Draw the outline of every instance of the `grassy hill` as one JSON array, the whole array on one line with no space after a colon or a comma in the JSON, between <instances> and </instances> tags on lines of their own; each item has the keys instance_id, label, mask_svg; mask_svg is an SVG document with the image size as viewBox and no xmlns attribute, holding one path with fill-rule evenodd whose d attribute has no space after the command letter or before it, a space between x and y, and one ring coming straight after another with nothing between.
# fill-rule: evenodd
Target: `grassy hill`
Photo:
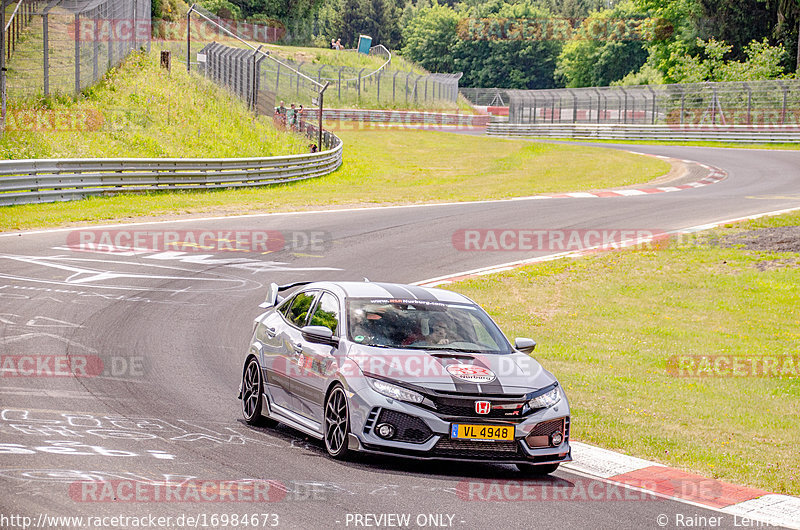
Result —
<instances>
[{"instance_id":1,"label":"grassy hill","mask_svg":"<svg viewBox=\"0 0 800 530\"><path fill-rule=\"evenodd\" d=\"M228 157L271 156L306 152L307 141L303 137L282 132L273 127L271 118L255 118L242 101L209 81L175 66L170 73L159 67L156 54L136 53L116 69L111 69L99 84L85 91L77 102L69 98L10 100L6 131L0 140L0 159L36 158L131 157Z\"/></svg>"}]
</instances>

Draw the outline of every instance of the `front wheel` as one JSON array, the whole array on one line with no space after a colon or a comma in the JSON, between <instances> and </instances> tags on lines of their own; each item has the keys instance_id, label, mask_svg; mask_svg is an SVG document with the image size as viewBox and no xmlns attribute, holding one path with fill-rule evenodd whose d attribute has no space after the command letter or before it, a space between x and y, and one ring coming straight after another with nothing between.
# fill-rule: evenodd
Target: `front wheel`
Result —
<instances>
[{"instance_id":1,"label":"front wheel","mask_svg":"<svg viewBox=\"0 0 800 530\"><path fill-rule=\"evenodd\" d=\"M326 450L330 456L336 459L344 459L348 453L349 418L346 394L342 386L336 385L327 397L325 405L324 428L324 439Z\"/></svg>"},{"instance_id":2,"label":"front wheel","mask_svg":"<svg viewBox=\"0 0 800 530\"><path fill-rule=\"evenodd\" d=\"M259 422L261 418L262 398L262 373L258 362L255 358L251 358L247 365L243 374L242 385L242 411L244 419L248 424L253 425Z\"/></svg>"},{"instance_id":3,"label":"front wheel","mask_svg":"<svg viewBox=\"0 0 800 530\"><path fill-rule=\"evenodd\" d=\"M559 463L549 464L536 465L524 463L515 464L519 471L527 475L538 476L544 476L552 473L556 471L559 467Z\"/></svg>"}]
</instances>

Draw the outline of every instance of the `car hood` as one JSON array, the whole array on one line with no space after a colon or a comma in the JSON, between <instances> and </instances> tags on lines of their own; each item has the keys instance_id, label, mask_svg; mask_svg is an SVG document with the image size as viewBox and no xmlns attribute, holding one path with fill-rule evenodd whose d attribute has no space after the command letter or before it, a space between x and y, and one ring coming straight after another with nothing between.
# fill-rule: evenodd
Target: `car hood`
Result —
<instances>
[{"instance_id":1,"label":"car hood","mask_svg":"<svg viewBox=\"0 0 800 530\"><path fill-rule=\"evenodd\" d=\"M452 352L440 350L412 350L379 348L353 344L347 356L356 363L364 374L439 391L450 392L499 394L510 393L526 393L552 385L557 380L529 355L518 352L507 354L488 354Z\"/></svg>"}]
</instances>

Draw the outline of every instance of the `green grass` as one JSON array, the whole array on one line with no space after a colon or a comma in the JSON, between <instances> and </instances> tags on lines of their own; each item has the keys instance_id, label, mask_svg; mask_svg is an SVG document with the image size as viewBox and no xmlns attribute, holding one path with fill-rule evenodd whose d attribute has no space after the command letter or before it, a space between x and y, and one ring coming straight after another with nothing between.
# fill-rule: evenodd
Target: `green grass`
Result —
<instances>
[{"instance_id":1,"label":"green grass","mask_svg":"<svg viewBox=\"0 0 800 530\"><path fill-rule=\"evenodd\" d=\"M565 137L561 138L530 136L526 136L526 138L538 140L542 140L606 144L655 145L668 145L685 146L708 147L751 149L795 150L800 149L800 142L790 143L746 143L730 142L708 141L650 141L640 140L586 139Z\"/></svg>"},{"instance_id":2,"label":"green grass","mask_svg":"<svg viewBox=\"0 0 800 530\"><path fill-rule=\"evenodd\" d=\"M338 132L345 144L343 166L333 174L318 179L252 189L205 192L188 192L128 195L55 204L22 205L2 208L0 230L27 229L75 222L119 220L142 216L155 216L203 212L221 214L287 211L318 208L508 198L548 192L573 191L628 185L652 179L669 171L669 165L657 159L591 147L533 143L522 140L506 140L413 130L363 130Z\"/></svg>"},{"instance_id":3,"label":"green grass","mask_svg":"<svg viewBox=\"0 0 800 530\"><path fill-rule=\"evenodd\" d=\"M243 102L223 89L180 68L173 68L170 73L159 67L156 56L136 53L118 69L111 69L101 83L86 91L77 103L70 98L11 101L6 133L0 139L0 158L9 159L35 158L138 157L228 157L269 156L306 152L306 139L277 131L268 118L254 118ZM88 120L77 119L77 126L57 127L30 127L36 121L29 118L61 116L71 125L72 117L89 116Z\"/></svg>"},{"instance_id":4,"label":"green grass","mask_svg":"<svg viewBox=\"0 0 800 530\"><path fill-rule=\"evenodd\" d=\"M486 308L510 336L534 337L539 343L534 356L564 384L572 405L572 434L575 439L727 481L759 487L779 493L800 495L800 464L797 458L800 436L797 413L800 408L800 378L752 377L674 377L668 373L667 360L673 355L729 355L734 356L797 355L800 348L800 261L798 253L753 252L713 245L713 241L726 234L763 226L800 226L800 213L795 213L715 230L685 244L669 244L654 248L628 250L544 263L454 284L453 289L468 295Z\"/></svg>"}]
</instances>

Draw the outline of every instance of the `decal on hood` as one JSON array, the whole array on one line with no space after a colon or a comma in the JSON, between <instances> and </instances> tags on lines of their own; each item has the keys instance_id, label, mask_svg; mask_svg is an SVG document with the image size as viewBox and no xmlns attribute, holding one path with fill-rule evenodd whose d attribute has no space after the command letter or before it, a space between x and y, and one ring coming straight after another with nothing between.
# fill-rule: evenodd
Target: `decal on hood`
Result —
<instances>
[{"instance_id":1,"label":"decal on hood","mask_svg":"<svg viewBox=\"0 0 800 530\"><path fill-rule=\"evenodd\" d=\"M496 375L489 368L481 366L465 364L451 364L446 367L447 372L454 377L470 383L479 384L484 384L492 382L496 379Z\"/></svg>"}]
</instances>

